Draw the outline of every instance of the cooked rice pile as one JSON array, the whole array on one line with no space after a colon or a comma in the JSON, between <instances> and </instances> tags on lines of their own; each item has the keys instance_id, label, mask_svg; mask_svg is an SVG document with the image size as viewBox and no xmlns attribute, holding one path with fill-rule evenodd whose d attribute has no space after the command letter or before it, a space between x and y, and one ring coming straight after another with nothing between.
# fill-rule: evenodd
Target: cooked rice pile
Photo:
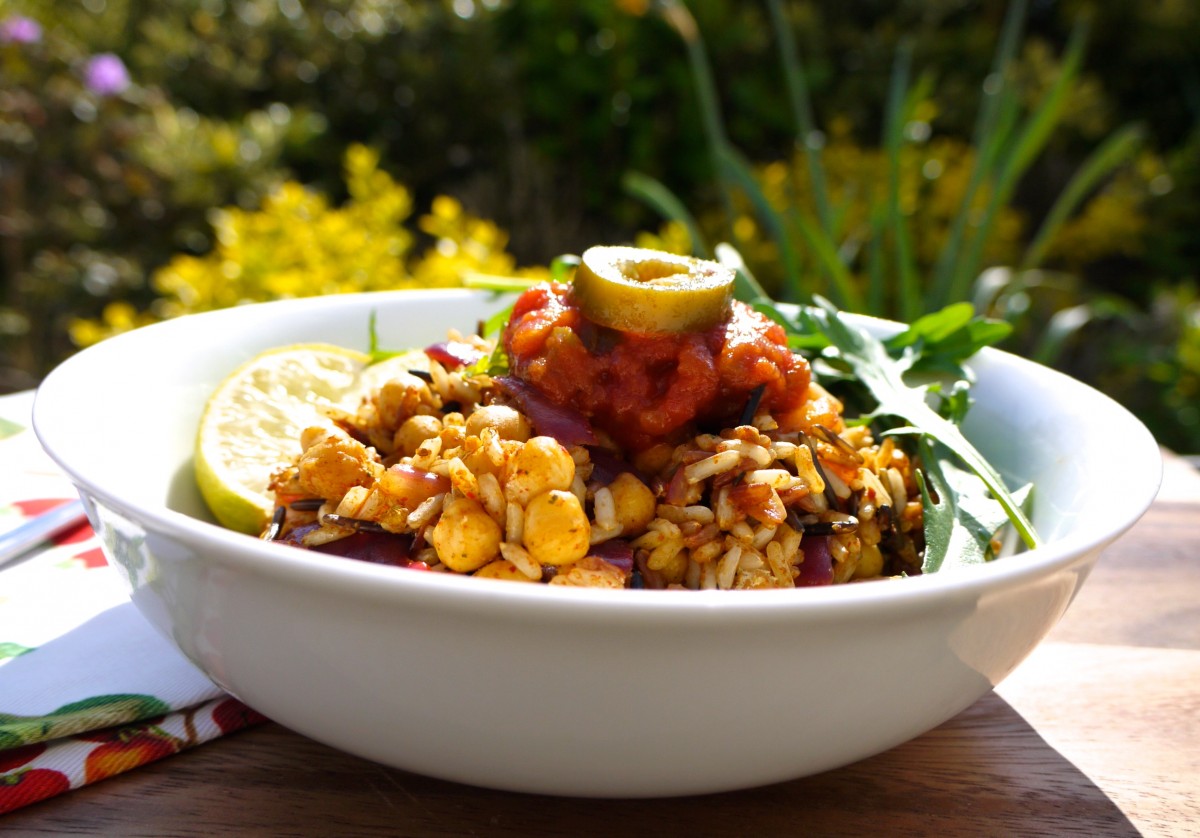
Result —
<instances>
[{"instance_id":1,"label":"cooked rice pile","mask_svg":"<svg viewBox=\"0 0 1200 838\"><path fill-rule=\"evenodd\" d=\"M587 447L565 447L550 437L533 435L529 420L504 400L486 377L469 377L430 361L429 380L403 372L365 399L355 414L332 413L330 424L303 432L299 459L276 472L271 486L285 515L273 534L302 533L296 541L307 548L325 545L363 530L413 536L410 557L436 571L563 585L617 588L753 589L844 582L919 572L922 507L908 456L888 438L877 444L866 427L844 427L836 400L813 384L816 402L837 405L837 414L805 433L781 433L770 416L760 412L751 423L645 452L635 462L639 475L594 462Z\"/></svg>"}]
</instances>

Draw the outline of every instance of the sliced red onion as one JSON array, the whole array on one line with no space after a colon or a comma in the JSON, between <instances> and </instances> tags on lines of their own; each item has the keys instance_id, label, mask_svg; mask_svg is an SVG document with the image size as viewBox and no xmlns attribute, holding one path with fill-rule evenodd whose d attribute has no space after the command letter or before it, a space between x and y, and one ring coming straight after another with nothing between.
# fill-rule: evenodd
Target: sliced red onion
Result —
<instances>
[{"instance_id":1,"label":"sliced red onion","mask_svg":"<svg viewBox=\"0 0 1200 838\"><path fill-rule=\"evenodd\" d=\"M328 555L412 569L429 569L424 562L412 560L413 550L413 540L411 536L376 532L360 531L334 541L311 547L304 545L303 537L321 526L317 522L295 528L275 542Z\"/></svg>"},{"instance_id":2,"label":"sliced red onion","mask_svg":"<svg viewBox=\"0 0 1200 838\"><path fill-rule=\"evenodd\" d=\"M496 385L516 401L519 407L539 434L552 437L564 445L596 445L598 440L587 418L577 410L556 404L530 384L512 377L495 378Z\"/></svg>"},{"instance_id":3,"label":"sliced red onion","mask_svg":"<svg viewBox=\"0 0 1200 838\"><path fill-rule=\"evenodd\" d=\"M398 463L389 467L381 480L385 492L397 503L411 510L427 499L450 489L450 478L408 464Z\"/></svg>"},{"instance_id":4,"label":"sliced red onion","mask_svg":"<svg viewBox=\"0 0 1200 838\"><path fill-rule=\"evenodd\" d=\"M438 362L447 368L456 369L461 367L472 366L486 354L474 345L460 341L446 341L427 346L424 351L429 358Z\"/></svg>"},{"instance_id":5,"label":"sliced red onion","mask_svg":"<svg viewBox=\"0 0 1200 838\"><path fill-rule=\"evenodd\" d=\"M387 533L377 533L360 531L346 537L311 548L314 551L373 563L408 567L412 565L410 549L412 542L411 537Z\"/></svg>"},{"instance_id":6,"label":"sliced red onion","mask_svg":"<svg viewBox=\"0 0 1200 838\"><path fill-rule=\"evenodd\" d=\"M642 479L634 467L610 449L594 446L589 449L589 458L593 465L591 479L608 486L620 475L627 472Z\"/></svg>"},{"instance_id":7,"label":"sliced red onion","mask_svg":"<svg viewBox=\"0 0 1200 838\"><path fill-rule=\"evenodd\" d=\"M686 505L688 492L690 487L686 479L684 466L680 465L672 475L665 488L664 499L667 504L678 506Z\"/></svg>"},{"instance_id":8,"label":"sliced red onion","mask_svg":"<svg viewBox=\"0 0 1200 838\"><path fill-rule=\"evenodd\" d=\"M634 561L634 551L630 542L620 539L611 539L592 546L588 552L588 556L601 559L617 567L627 574L632 572Z\"/></svg>"},{"instance_id":9,"label":"sliced red onion","mask_svg":"<svg viewBox=\"0 0 1200 838\"><path fill-rule=\"evenodd\" d=\"M804 536L801 545L804 555L804 560L799 566L799 574L795 581L796 587L830 585L833 581L833 561L830 549L830 536Z\"/></svg>"}]
</instances>

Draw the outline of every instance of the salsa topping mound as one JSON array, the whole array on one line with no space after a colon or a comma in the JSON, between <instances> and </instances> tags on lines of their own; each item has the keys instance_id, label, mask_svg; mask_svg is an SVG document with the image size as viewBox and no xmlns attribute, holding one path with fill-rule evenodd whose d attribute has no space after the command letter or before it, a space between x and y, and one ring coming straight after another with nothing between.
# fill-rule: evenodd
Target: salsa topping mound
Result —
<instances>
[{"instance_id":1,"label":"salsa topping mound","mask_svg":"<svg viewBox=\"0 0 1200 838\"><path fill-rule=\"evenodd\" d=\"M570 285L549 282L530 289L519 298L501 338L513 375L534 387L556 404L580 411L625 449L638 452L660 442L671 442L698 428L715 429L735 425L755 389L763 387L760 406L778 417L792 416L805 402L812 377L807 360L789 350L785 330L765 316L736 301L729 303L724 318L699 331L628 332L599 325L585 314Z\"/></svg>"}]
</instances>

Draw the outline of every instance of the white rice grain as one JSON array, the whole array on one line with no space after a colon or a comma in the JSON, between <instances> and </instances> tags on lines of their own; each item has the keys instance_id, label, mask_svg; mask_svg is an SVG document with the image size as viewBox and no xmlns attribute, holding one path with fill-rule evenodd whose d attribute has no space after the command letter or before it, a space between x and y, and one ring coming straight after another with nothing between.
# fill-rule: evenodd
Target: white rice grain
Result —
<instances>
[{"instance_id":1,"label":"white rice grain","mask_svg":"<svg viewBox=\"0 0 1200 838\"><path fill-rule=\"evenodd\" d=\"M510 562L524 575L530 579L540 580L542 575L541 567L532 557L525 548L518 544L506 541L501 543L500 547L501 555Z\"/></svg>"},{"instance_id":2,"label":"white rice grain","mask_svg":"<svg viewBox=\"0 0 1200 838\"><path fill-rule=\"evenodd\" d=\"M691 484L695 484L721 473L732 470L738 465L741 456L737 450L726 450L684 467L684 476L686 481Z\"/></svg>"}]
</instances>

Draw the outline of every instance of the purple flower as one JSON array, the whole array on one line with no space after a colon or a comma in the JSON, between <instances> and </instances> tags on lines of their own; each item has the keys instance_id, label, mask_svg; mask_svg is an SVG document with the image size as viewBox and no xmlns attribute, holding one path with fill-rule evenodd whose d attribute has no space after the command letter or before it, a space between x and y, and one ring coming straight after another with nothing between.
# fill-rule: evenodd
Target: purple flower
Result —
<instances>
[{"instance_id":1,"label":"purple flower","mask_svg":"<svg viewBox=\"0 0 1200 838\"><path fill-rule=\"evenodd\" d=\"M84 69L84 83L93 92L101 96L106 96L120 94L130 86L130 77L124 64L119 57L111 53L102 53L94 56L89 59Z\"/></svg>"},{"instance_id":2,"label":"purple flower","mask_svg":"<svg viewBox=\"0 0 1200 838\"><path fill-rule=\"evenodd\" d=\"M18 14L0 21L0 43L7 43L24 44L41 42L42 34L42 26L35 20Z\"/></svg>"}]
</instances>

